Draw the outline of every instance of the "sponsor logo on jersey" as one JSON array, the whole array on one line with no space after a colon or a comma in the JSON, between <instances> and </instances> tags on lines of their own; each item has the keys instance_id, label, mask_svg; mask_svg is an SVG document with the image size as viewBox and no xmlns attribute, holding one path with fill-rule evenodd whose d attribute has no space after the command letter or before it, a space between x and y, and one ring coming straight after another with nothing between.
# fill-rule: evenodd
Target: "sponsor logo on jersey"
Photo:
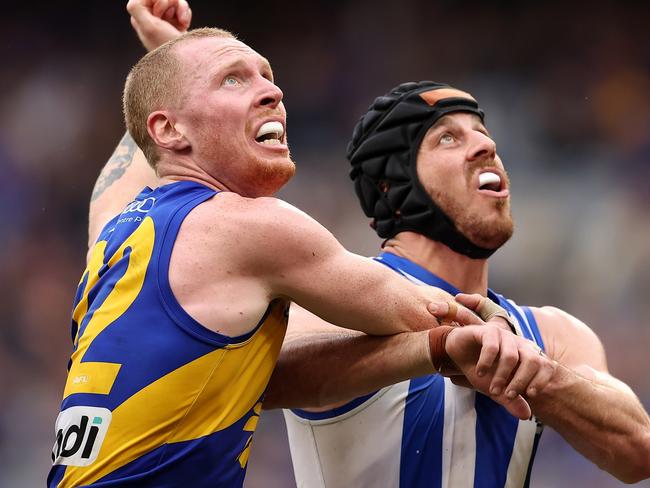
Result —
<instances>
[{"instance_id":1,"label":"sponsor logo on jersey","mask_svg":"<svg viewBox=\"0 0 650 488\"><path fill-rule=\"evenodd\" d=\"M69 408L59 413L55 427L56 439L52 452L52 459L54 465L88 466L96 460L110 424L112 416L111 411L105 408L78 406Z\"/></svg>"},{"instance_id":2,"label":"sponsor logo on jersey","mask_svg":"<svg viewBox=\"0 0 650 488\"><path fill-rule=\"evenodd\" d=\"M149 197L142 200L136 200L128 204L122 213L123 214L134 212L146 213L151 210L155 203L156 199L153 197Z\"/></svg>"}]
</instances>

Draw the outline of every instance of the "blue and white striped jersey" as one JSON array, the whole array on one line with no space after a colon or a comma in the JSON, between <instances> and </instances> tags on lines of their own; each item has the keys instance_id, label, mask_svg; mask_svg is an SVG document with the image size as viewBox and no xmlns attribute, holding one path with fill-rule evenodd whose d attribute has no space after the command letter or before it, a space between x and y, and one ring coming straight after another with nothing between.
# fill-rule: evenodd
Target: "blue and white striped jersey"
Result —
<instances>
[{"instance_id":1,"label":"blue and white striped jersey","mask_svg":"<svg viewBox=\"0 0 650 488\"><path fill-rule=\"evenodd\" d=\"M439 375L429 375L390 386L327 412L312 413L300 410L284 411L297 485L301 488L377 487L428 488L510 488L528 486L532 464L543 426L535 420L522 421L510 415L504 408L474 390L453 385L450 380ZM404 258L385 253L376 259L415 283L440 287L454 295L459 291L427 270ZM515 320L518 334L544 347L534 316L527 307L521 307L490 290L488 296L507 310Z\"/></svg>"}]
</instances>

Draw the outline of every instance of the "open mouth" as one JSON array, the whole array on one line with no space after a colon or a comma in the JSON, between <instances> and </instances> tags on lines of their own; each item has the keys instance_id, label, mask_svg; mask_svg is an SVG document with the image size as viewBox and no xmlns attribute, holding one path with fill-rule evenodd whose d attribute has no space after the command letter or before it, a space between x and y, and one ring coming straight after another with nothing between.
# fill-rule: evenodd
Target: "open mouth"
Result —
<instances>
[{"instance_id":1,"label":"open mouth","mask_svg":"<svg viewBox=\"0 0 650 488\"><path fill-rule=\"evenodd\" d=\"M479 175L479 190L489 190L497 192L501 190L501 178L498 174L491 172L484 172Z\"/></svg>"},{"instance_id":2,"label":"open mouth","mask_svg":"<svg viewBox=\"0 0 650 488\"><path fill-rule=\"evenodd\" d=\"M496 172L486 171L479 174L478 183L478 190L481 192L491 196L504 197L508 195L508 191L503 177Z\"/></svg>"},{"instance_id":3,"label":"open mouth","mask_svg":"<svg viewBox=\"0 0 650 488\"><path fill-rule=\"evenodd\" d=\"M279 121L271 121L263 124L260 128L255 138L255 141L262 144L271 146L283 144L284 127Z\"/></svg>"}]
</instances>

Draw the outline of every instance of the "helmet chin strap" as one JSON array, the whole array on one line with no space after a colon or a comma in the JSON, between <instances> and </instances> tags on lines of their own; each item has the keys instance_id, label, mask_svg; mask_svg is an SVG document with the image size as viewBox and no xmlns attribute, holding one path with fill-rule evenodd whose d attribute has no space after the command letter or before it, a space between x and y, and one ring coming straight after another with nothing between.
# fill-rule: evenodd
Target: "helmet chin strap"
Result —
<instances>
[{"instance_id":1,"label":"helmet chin strap","mask_svg":"<svg viewBox=\"0 0 650 488\"><path fill-rule=\"evenodd\" d=\"M456 112L474 113L484 120L484 113L471 95L443 84L425 81L417 83L403 83L385 95L377 98L357 124L347 151L347 156L352 166L350 175L365 215L373 219L373 226L380 237L391 238L401 231L413 231L445 244L456 252L475 259L486 259L498 249L490 249L477 246L458 230L452 220L431 198L424 188L417 175L417 155L424 136L431 126L444 115Z\"/></svg>"}]
</instances>

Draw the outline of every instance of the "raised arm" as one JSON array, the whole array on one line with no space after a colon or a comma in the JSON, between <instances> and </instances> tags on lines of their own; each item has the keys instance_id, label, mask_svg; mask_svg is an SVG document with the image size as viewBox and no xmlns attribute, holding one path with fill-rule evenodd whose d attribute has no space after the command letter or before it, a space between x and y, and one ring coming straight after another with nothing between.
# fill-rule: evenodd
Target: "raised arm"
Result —
<instances>
[{"instance_id":1,"label":"raised arm","mask_svg":"<svg viewBox=\"0 0 650 488\"><path fill-rule=\"evenodd\" d=\"M583 323L574 317L556 308L545 307L533 309L549 354L559 365L554 376L547 386L535 396L529 396L529 401L535 415L546 424L558 431L574 448L601 468L629 484L650 477L650 418L639 400L629 387L608 373L603 346L597 336Z\"/></svg>"},{"instance_id":2,"label":"raised arm","mask_svg":"<svg viewBox=\"0 0 650 488\"><path fill-rule=\"evenodd\" d=\"M126 133L101 171L95 184L91 198L89 212L89 249L91 248L105 224L120 211L146 186L157 186L157 177L130 135ZM131 16L131 22L139 38L147 50L151 50L183 33L188 29L191 19L191 10L185 0L130 0L126 7Z\"/></svg>"}]
</instances>

